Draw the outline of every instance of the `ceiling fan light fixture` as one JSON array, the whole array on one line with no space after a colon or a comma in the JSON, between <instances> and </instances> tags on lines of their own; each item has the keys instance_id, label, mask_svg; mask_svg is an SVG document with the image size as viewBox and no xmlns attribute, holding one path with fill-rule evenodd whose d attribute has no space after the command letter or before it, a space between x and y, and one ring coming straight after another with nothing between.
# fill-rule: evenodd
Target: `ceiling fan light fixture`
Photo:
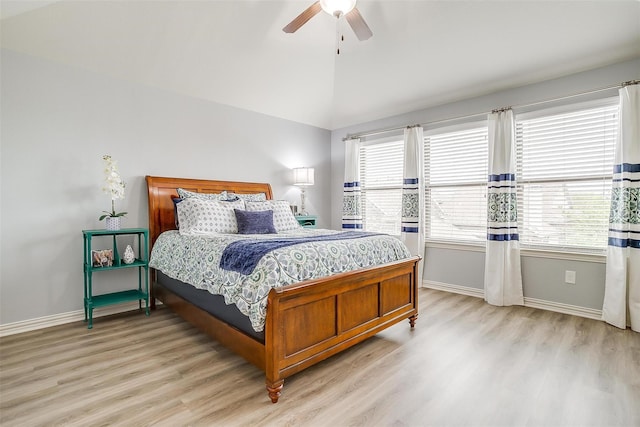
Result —
<instances>
[{"instance_id":1,"label":"ceiling fan light fixture","mask_svg":"<svg viewBox=\"0 0 640 427\"><path fill-rule=\"evenodd\" d=\"M320 4L323 10L327 13L333 16L340 16L345 15L355 8L356 0L320 0Z\"/></svg>"}]
</instances>

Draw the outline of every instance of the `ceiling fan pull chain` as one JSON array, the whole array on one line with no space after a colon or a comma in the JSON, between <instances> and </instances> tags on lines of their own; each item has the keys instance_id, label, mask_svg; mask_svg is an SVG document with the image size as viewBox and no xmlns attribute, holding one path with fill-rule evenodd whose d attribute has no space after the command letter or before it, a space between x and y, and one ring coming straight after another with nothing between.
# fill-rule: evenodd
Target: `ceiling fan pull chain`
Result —
<instances>
[{"instance_id":1,"label":"ceiling fan pull chain","mask_svg":"<svg viewBox=\"0 0 640 427\"><path fill-rule=\"evenodd\" d=\"M343 14L336 12L334 16L336 17L336 52L338 56L340 53L340 48L341 42L345 41L344 40L344 36L342 31L341 30L341 23Z\"/></svg>"},{"instance_id":2,"label":"ceiling fan pull chain","mask_svg":"<svg viewBox=\"0 0 640 427\"><path fill-rule=\"evenodd\" d=\"M339 55L340 53L340 14L336 13L336 54Z\"/></svg>"}]
</instances>

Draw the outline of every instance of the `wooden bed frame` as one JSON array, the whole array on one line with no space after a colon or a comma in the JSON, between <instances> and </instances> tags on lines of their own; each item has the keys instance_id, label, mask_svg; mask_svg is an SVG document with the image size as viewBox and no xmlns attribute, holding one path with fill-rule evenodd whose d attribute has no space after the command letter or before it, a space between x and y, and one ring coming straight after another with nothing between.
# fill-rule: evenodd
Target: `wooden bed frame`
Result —
<instances>
[{"instance_id":1,"label":"wooden bed frame","mask_svg":"<svg viewBox=\"0 0 640 427\"><path fill-rule=\"evenodd\" d=\"M417 286L418 256L383 265L307 281L271 290L269 294L263 343L186 301L156 282L155 272L152 268L151 293L151 307L155 307L155 298L161 301L182 317L265 372L268 395L273 403L277 402L282 390L285 378L348 348L407 318L413 329L418 313ZM272 193L270 184L201 180L147 176L150 238L151 248L162 231L175 229L173 197L177 197L177 188L206 193L216 193L224 190L241 194L263 192L271 199Z\"/></svg>"}]
</instances>

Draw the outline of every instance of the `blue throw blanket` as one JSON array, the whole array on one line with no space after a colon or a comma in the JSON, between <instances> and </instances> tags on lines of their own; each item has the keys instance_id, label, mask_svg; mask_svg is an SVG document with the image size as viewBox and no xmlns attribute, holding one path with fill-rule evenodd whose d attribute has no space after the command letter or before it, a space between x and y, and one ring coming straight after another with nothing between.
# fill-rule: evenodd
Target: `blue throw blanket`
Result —
<instances>
[{"instance_id":1,"label":"blue throw blanket","mask_svg":"<svg viewBox=\"0 0 640 427\"><path fill-rule=\"evenodd\" d=\"M247 275L251 274L256 266L263 256L272 251L280 248L303 243L321 241L342 240L360 238L380 234L357 231L349 231L335 234L306 237L293 237L278 239L257 240L253 239L235 241L229 244L223 251L220 262L220 268L227 270L234 271Z\"/></svg>"}]
</instances>

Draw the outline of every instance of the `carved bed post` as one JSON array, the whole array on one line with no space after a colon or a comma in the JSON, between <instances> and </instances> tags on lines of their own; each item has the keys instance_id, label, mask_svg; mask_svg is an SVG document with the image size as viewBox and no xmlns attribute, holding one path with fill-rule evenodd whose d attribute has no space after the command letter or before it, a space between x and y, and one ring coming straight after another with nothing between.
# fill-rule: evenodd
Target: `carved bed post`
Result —
<instances>
[{"instance_id":1,"label":"carved bed post","mask_svg":"<svg viewBox=\"0 0 640 427\"><path fill-rule=\"evenodd\" d=\"M416 313L416 315L409 317L409 319L410 327L413 328L415 327L415 323L417 319L418 315Z\"/></svg>"},{"instance_id":2,"label":"carved bed post","mask_svg":"<svg viewBox=\"0 0 640 427\"><path fill-rule=\"evenodd\" d=\"M284 380L280 380L274 384L270 383L267 379L267 383L266 387L269 395L270 400L271 398L272 403L277 403L280 396L284 384Z\"/></svg>"},{"instance_id":3,"label":"carved bed post","mask_svg":"<svg viewBox=\"0 0 640 427\"><path fill-rule=\"evenodd\" d=\"M265 364L266 386L269 397L273 403L277 403L284 385L284 379L280 378L279 362L281 351L281 345L283 333L279 314L280 309L279 304L279 298L274 288L270 290L267 302L267 310L265 328Z\"/></svg>"},{"instance_id":4,"label":"carved bed post","mask_svg":"<svg viewBox=\"0 0 640 427\"><path fill-rule=\"evenodd\" d=\"M419 271L419 265L420 261L413 265L412 281L413 285L412 294L414 307L417 313L409 317L409 322L412 329L415 327L415 323L418 317L418 288L422 280L422 278L418 276Z\"/></svg>"}]
</instances>

